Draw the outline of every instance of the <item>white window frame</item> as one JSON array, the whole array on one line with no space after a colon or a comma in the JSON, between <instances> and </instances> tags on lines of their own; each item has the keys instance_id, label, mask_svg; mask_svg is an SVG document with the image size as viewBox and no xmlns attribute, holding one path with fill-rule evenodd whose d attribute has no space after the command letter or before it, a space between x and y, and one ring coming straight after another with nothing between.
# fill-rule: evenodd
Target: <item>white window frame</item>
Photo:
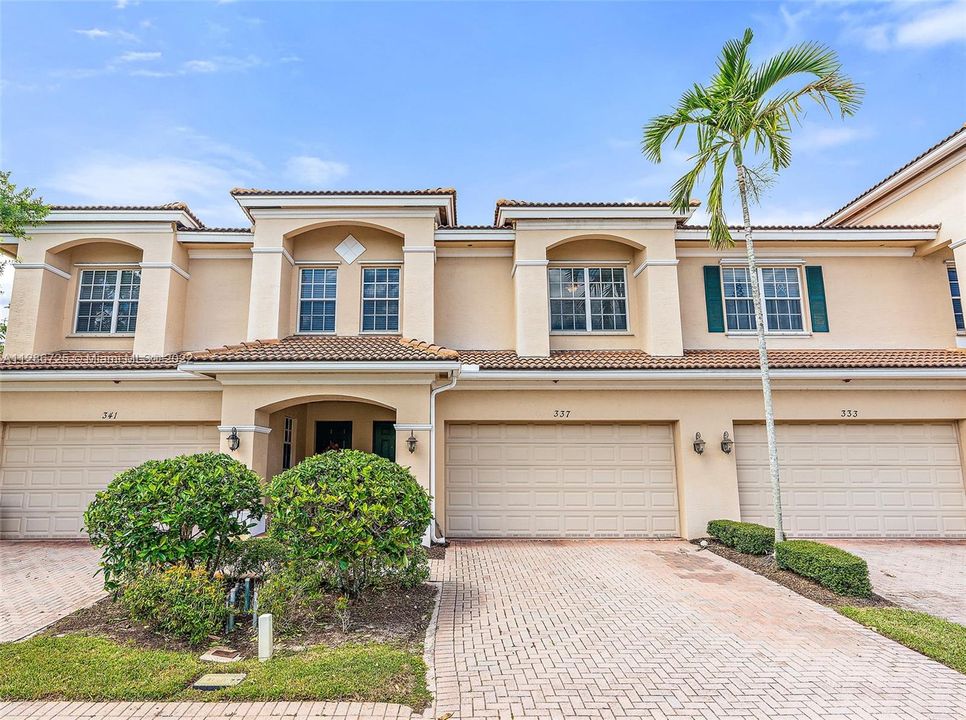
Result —
<instances>
[{"instance_id":1,"label":"white window frame","mask_svg":"<svg viewBox=\"0 0 966 720\"><path fill-rule=\"evenodd\" d=\"M338 268L331 265L321 264L297 265L298 277L298 294L296 310L296 334L303 335L336 335L338 320L338 299L339 275ZM321 330L317 331L311 330L303 330L301 326L302 315L301 308L303 301L331 301L333 305L333 330L329 331ZM335 272L335 296L331 298L303 298L303 274L304 270L329 270Z\"/></svg>"},{"instance_id":2,"label":"white window frame","mask_svg":"<svg viewBox=\"0 0 966 720\"><path fill-rule=\"evenodd\" d=\"M296 422L295 418L288 416L284 416L283 424L282 443L282 456L281 458L283 470L293 467L294 453L294 442ZM288 466L285 462L286 448L288 451Z\"/></svg>"},{"instance_id":3,"label":"white window frame","mask_svg":"<svg viewBox=\"0 0 966 720\"><path fill-rule=\"evenodd\" d=\"M963 306L963 300L962 289L964 281L959 275L959 270L956 265L955 261L946 261L946 266L947 286L949 287L951 304L954 317L954 327L955 325L955 306L954 301L958 299L962 308ZM959 290L959 295L952 295L952 281L949 277L949 269L956 273L956 280ZM966 329L956 328L957 335L966 335Z\"/></svg>"},{"instance_id":4,"label":"white window frame","mask_svg":"<svg viewBox=\"0 0 966 720\"><path fill-rule=\"evenodd\" d=\"M810 314L807 302L807 293L802 263L764 263L756 266L759 286L762 293L763 317L765 324L765 334L771 336L806 336L811 335L810 324ZM764 287L763 270L772 269L794 270L798 278L799 297L794 299L799 300L801 309L802 329L798 330L774 330L770 328L767 310L764 306L766 299L763 293ZM727 335L746 336L756 335L756 330L732 329L728 327L727 301L738 299L727 297L725 290L725 269L738 269L749 270L748 264L729 263L722 265L721 279L722 307ZM748 295L749 302L753 302L752 296Z\"/></svg>"},{"instance_id":5,"label":"white window frame","mask_svg":"<svg viewBox=\"0 0 966 720\"><path fill-rule=\"evenodd\" d=\"M136 265L111 265L111 266L79 268L77 284L77 293L71 329L71 335L131 337L135 335L140 305L140 267ZM107 331L90 331L78 330L81 303L112 302L111 330ZM85 272L95 273L99 271L110 272L118 272L114 285L114 298L110 301L105 300L81 299L82 288L85 284L83 280ZM119 312L119 306L120 302L133 302L137 304L137 308L134 314L135 324L135 330L119 332L116 329ZM137 274L139 291L137 300L119 298L122 274L125 270Z\"/></svg>"},{"instance_id":6,"label":"white window frame","mask_svg":"<svg viewBox=\"0 0 966 720\"><path fill-rule=\"evenodd\" d=\"M630 335L630 305L628 297L628 285L626 268L622 265L602 263L597 263L590 265L580 263L558 262L548 267L547 279L548 301L548 319L551 335ZM584 270L584 279L585 329L552 329L553 321L553 314L551 306L553 300L569 300L565 298L553 298L550 293L550 274L551 270ZM593 329L592 300L619 300L624 302L624 309L625 329ZM624 295L607 298L592 298L590 294L590 270L605 270L620 271L623 275Z\"/></svg>"},{"instance_id":7,"label":"white window frame","mask_svg":"<svg viewBox=\"0 0 966 720\"><path fill-rule=\"evenodd\" d=\"M360 334L379 335L397 335L401 334L402 314L402 284L403 274L402 269L399 265L377 264L367 264L361 266L360 275L360 311L359 322ZM393 298L369 298L369 300L393 300L397 301L397 330L365 330L365 303L367 299L365 295L365 274L367 270L380 270L378 269L397 270L399 274L397 284L397 296Z\"/></svg>"}]
</instances>

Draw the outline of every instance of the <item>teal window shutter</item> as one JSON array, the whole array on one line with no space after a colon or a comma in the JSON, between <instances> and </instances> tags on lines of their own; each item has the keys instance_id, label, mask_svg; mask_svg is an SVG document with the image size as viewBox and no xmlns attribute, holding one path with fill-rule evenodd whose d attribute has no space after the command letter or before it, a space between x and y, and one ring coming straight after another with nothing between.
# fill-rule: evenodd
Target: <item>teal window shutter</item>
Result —
<instances>
[{"instance_id":1,"label":"teal window shutter","mask_svg":"<svg viewBox=\"0 0 966 720\"><path fill-rule=\"evenodd\" d=\"M704 266L704 276L706 307L707 312L708 332L715 333L723 333L725 329L721 283L721 273L719 265Z\"/></svg>"},{"instance_id":2,"label":"teal window shutter","mask_svg":"<svg viewBox=\"0 0 966 720\"><path fill-rule=\"evenodd\" d=\"M805 273L811 321L812 332L829 332L829 326L823 273L822 266L805 266Z\"/></svg>"}]
</instances>

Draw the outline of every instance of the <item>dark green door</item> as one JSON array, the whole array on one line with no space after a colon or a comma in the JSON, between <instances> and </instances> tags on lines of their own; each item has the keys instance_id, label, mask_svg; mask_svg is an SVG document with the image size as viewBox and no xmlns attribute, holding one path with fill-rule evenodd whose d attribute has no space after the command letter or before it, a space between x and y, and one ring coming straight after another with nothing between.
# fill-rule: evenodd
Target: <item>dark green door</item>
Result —
<instances>
[{"instance_id":1,"label":"dark green door","mask_svg":"<svg viewBox=\"0 0 966 720\"><path fill-rule=\"evenodd\" d=\"M373 424L373 438L372 447L373 453L395 462L395 444L396 434L393 421L375 421Z\"/></svg>"},{"instance_id":2,"label":"dark green door","mask_svg":"<svg viewBox=\"0 0 966 720\"><path fill-rule=\"evenodd\" d=\"M352 421L316 421L315 449L316 455L330 450L345 449L352 449Z\"/></svg>"}]
</instances>

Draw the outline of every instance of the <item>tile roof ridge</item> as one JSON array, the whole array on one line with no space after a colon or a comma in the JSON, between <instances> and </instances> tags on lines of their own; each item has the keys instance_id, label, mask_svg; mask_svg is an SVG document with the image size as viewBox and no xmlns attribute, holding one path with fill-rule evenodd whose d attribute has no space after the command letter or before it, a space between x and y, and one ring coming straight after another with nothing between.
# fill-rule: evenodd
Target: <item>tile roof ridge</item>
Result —
<instances>
[{"instance_id":1,"label":"tile roof ridge","mask_svg":"<svg viewBox=\"0 0 966 720\"><path fill-rule=\"evenodd\" d=\"M411 338L400 337L399 342L404 346L430 353L442 358L451 359L459 359L459 352L449 349L439 345Z\"/></svg>"}]
</instances>

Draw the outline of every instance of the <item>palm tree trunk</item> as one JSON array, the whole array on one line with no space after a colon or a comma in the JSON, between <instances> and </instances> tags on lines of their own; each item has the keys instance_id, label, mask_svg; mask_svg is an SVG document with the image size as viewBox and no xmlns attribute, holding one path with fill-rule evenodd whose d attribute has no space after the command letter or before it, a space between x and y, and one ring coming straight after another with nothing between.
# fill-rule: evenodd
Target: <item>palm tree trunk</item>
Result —
<instances>
[{"instance_id":1,"label":"palm tree trunk","mask_svg":"<svg viewBox=\"0 0 966 720\"><path fill-rule=\"evenodd\" d=\"M759 282L747 193L745 169L741 162L737 164L737 176L743 216L743 227L755 315L762 388L764 404L770 480L772 488L776 543L784 540L780 479L773 403L770 378L762 303L761 290Z\"/></svg>"}]
</instances>

